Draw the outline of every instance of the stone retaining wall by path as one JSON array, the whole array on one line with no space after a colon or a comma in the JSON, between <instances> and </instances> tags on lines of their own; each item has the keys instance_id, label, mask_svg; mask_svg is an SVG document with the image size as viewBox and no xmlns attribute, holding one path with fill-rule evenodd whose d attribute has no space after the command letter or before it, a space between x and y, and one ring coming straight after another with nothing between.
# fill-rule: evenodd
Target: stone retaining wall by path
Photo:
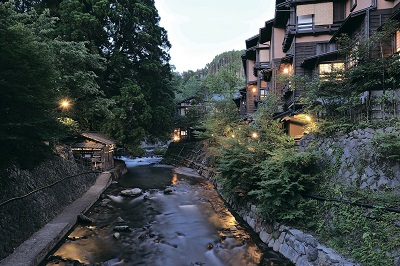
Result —
<instances>
[{"instance_id":1,"label":"stone retaining wall by path","mask_svg":"<svg viewBox=\"0 0 400 266\"><path fill-rule=\"evenodd\" d=\"M211 181L217 188L224 199L231 207L259 236L262 241L275 251L280 253L291 261L296 265L301 266L329 266L334 265L341 266L360 265L349 259L344 258L332 249L318 243L317 239L313 236L296 229L292 228L276 223L271 225L257 215L257 206L249 203L242 203L233 197L227 198L221 192L221 188L214 178L215 174L212 168L205 166L207 158L203 158L203 161L197 162L187 161L187 166L197 170L198 173Z\"/></svg>"},{"instance_id":2,"label":"stone retaining wall by path","mask_svg":"<svg viewBox=\"0 0 400 266\"><path fill-rule=\"evenodd\" d=\"M95 182L100 173L94 172L90 172L76 164L70 151L63 146L59 152L59 156L41 164L41 165L30 171L15 168L11 169L6 173L8 177L2 177L2 183L0 187L0 211L1 215L0 232L0 260L12 253L18 246L55 217L62 212L64 208L84 194ZM117 163L117 167L111 171L112 178L116 179L123 174L126 170L125 164Z\"/></svg>"}]
</instances>

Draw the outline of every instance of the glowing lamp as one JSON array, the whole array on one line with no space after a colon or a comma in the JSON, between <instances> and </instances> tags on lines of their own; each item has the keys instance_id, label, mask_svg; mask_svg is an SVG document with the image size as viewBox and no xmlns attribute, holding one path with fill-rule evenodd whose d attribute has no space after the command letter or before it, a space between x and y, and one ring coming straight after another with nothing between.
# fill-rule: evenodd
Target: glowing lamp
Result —
<instances>
[{"instance_id":1,"label":"glowing lamp","mask_svg":"<svg viewBox=\"0 0 400 266\"><path fill-rule=\"evenodd\" d=\"M60 105L61 108L64 109L68 109L70 107L70 103L69 101L64 99L65 100L61 100Z\"/></svg>"}]
</instances>

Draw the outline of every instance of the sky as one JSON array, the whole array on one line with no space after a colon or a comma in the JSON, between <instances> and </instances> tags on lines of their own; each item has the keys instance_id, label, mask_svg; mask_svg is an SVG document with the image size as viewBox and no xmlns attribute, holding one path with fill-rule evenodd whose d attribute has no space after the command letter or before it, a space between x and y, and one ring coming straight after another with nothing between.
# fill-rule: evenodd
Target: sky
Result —
<instances>
[{"instance_id":1,"label":"sky","mask_svg":"<svg viewBox=\"0 0 400 266\"><path fill-rule=\"evenodd\" d=\"M259 28L264 27L266 21L272 19L274 15L274 10L275 0L249 0L243 1L231 0L155 0L155 5L158 11L160 18L160 26L166 29L168 33L168 38L172 46L170 53L171 59L170 64L174 65L178 72L201 69L213 60L216 55L229 51L245 49L245 40L259 33Z\"/></svg>"}]
</instances>

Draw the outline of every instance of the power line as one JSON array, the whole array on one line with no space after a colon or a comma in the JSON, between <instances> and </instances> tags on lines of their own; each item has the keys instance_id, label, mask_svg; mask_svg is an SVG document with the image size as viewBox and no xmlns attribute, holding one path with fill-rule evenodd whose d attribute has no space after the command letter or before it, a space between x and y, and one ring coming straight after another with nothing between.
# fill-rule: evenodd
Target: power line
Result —
<instances>
[{"instance_id":1,"label":"power line","mask_svg":"<svg viewBox=\"0 0 400 266\"><path fill-rule=\"evenodd\" d=\"M322 201L327 201L344 203L346 204L359 206L367 208L378 208L391 212L400 213L400 209L392 207L383 207L378 205L370 204L371 203L354 202L349 200L337 198L326 198L322 196L318 195L314 195L308 194L302 196L306 197Z\"/></svg>"}]
</instances>

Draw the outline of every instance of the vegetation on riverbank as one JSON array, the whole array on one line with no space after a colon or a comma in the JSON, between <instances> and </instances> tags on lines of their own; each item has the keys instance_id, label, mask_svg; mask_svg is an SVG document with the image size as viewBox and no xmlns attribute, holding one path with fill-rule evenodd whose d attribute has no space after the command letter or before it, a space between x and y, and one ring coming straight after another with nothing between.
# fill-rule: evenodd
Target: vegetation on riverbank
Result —
<instances>
[{"instance_id":1,"label":"vegetation on riverbank","mask_svg":"<svg viewBox=\"0 0 400 266\"><path fill-rule=\"evenodd\" d=\"M356 260L364 265L390 265L399 262L400 215L388 209L399 209L398 188L388 187L385 191L361 189L360 184L345 184L332 182L332 177L338 173L338 165L323 159L324 154L320 154L317 147L308 146L308 152L297 152L292 139L285 135L278 122L272 119L278 105L276 97L271 91L251 119L240 119L233 103L219 102L205 116L199 127L206 130L197 135L207 140L207 150L217 174L217 178L222 185L225 193L233 194L257 205L265 218L270 221L277 221L313 232L317 235L329 246ZM389 23L390 27L385 28L355 48L353 43L344 37L339 40L344 58L348 58L351 67L334 69L330 74L310 79L303 76L287 76L283 83L290 83L292 88L300 88L304 90L301 101L304 105L303 113L313 116L315 120L308 124L307 132L327 137L364 128L380 129L381 133L374 136L370 150L362 152L376 153L375 159L381 164L398 164L400 153L398 133L383 132L382 128L391 128L390 132L399 132L400 125L396 107L399 102L396 93L399 82L399 63L397 53L387 58L369 56L371 47L380 47L381 43L389 40L398 28L398 23ZM368 166L367 155L358 162L346 162L353 163L358 175ZM373 112L377 108L381 110L382 119L374 117ZM316 194L329 201L318 201L310 195ZM383 88L383 93L374 95L372 91ZM361 101L360 97L365 91L369 96ZM339 162L343 151L333 155L339 156L335 162ZM366 202L372 208L365 208L360 202Z\"/></svg>"}]
</instances>

